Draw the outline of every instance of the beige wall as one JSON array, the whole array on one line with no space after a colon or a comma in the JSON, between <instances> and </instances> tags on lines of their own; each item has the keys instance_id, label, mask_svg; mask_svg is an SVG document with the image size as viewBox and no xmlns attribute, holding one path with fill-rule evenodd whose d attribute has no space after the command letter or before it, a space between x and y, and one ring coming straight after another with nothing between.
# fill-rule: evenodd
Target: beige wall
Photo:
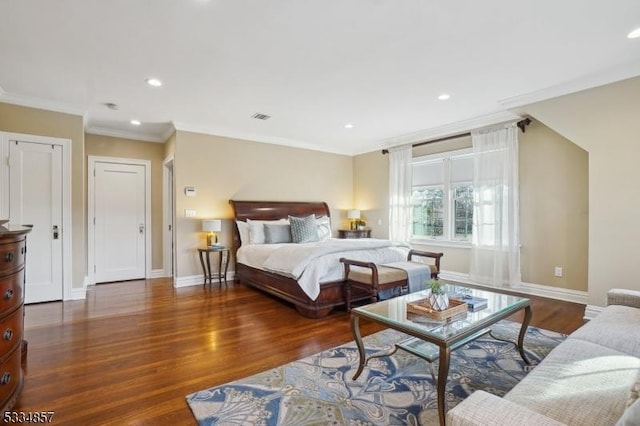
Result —
<instances>
[{"instance_id":1,"label":"beige wall","mask_svg":"<svg viewBox=\"0 0 640 426\"><path fill-rule=\"evenodd\" d=\"M86 271L86 246L85 185L86 179L84 158L84 139L83 120L82 116L55 112L3 103L0 103L0 130L10 132L71 139L72 159L71 181L72 189L71 195L72 249L73 262L72 281L72 288L83 288Z\"/></svg>"},{"instance_id":2,"label":"beige wall","mask_svg":"<svg viewBox=\"0 0 640 426\"><path fill-rule=\"evenodd\" d=\"M526 129L526 134L520 134L520 177L521 269L523 282L549 285L572 290L587 291L588 237L588 153L584 150L539 122L534 120ZM563 267L563 277L555 277L553 269L557 266Z\"/></svg>"},{"instance_id":3,"label":"beige wall","mask_svg":"<svg viewBox=\"0 0 640 426\"><path fill-rule=\"evenodd\" d=\"M521 109L544 122L556 131L587 150L589 154L589 214L588 303L595 306L604 306L607 290L614 287L640 290L640 281L638 277L638 260L640 256L640 227L637 222L640 209L640 168L637 163L640 158L640 118L640 77L607 85L526 106Z\"/></svg>"},{"instance_id":4,"label":"beige wall","mask_svg":"<svg viewBox=\"0 0 640 426\"><path fill-rule=\"evenodd\" d=\"M162 196L163 192L162 169L165 156L165 145L160 143L146 142L128 139L89 134L85 134L85 155L90 156L100 156L126 158L151 161L151 209L152 269L163 269L163 242L162 227L163 215Z\"/></svg>"},{"instance_id":5,"label":"beige wall","mask_svg":"<svg viewBox=\"0 0 640 426\"><path fill-rule=\"evenodd\" d=\"M228 203L228 199L249 200L301 201L326 201L331 209L332 227L337 230L346 220L346 210L353 207L353 158L347 156L182 131L177 131L175 144L176 218L176 237L177 277L186 277L202 274L195 250L204 244L204 235L201 231L201 220L205 218L225 218L219 242L231 245L233 211ZM195 187L196 197L185 197L184 187ZM195 218L185 217L184 209L194 209L197 213Z\"/></svg>"},{"instance_id":6,"label":"beige wall","mask_svg":"<svg viewBox=\"0 0 640 426\"><path fill-rule=\"evenodd\" d=\"M526 133L519 133L520 154L522 273L523 282L581 291L587 291L588 209L588 156L586 152L566 139L539 123L534 122L527 128ZM360 202L373 212L374 221L368 221L374 235L384 238L388 237L388 158L377 151L354 157L354 198L358 206ZM416 248L444 253L442 268L448 271L469 274L470 248L415 244ZM413 151L414 157L471 147L471 137L463 137L458 139L416 147ZM564 270L563 278L554 277L554 266L562 266ZM383 226L377 226L377 218L383 219Z\"/></svg>"},{"instance_id":7,"label":"beige wall","mask_svg":"<svg viewBox=\"0 0 640 426\"><path fill-rule=\"evenodd\" d=\"M382 155L380 151L373 152L353 157L354 189L354 203L353 208L360 210L362 218L366 221L368 227L372 229L371 236L374 238L380 238L384 239L388 238L389 232L389 195L388 182L389 164L387 156ZM348 221L344 221L343 226L348 228Z\"/></svg>"},{"instance_id":8,"label":"beige wall","mask_svg":"<svg viewBox=\"0 0 640 426\"><path fill-rule=\"evenodd\" d=\"M164 150L164 159L174 155L175 151L176 137L176 133L174 132L167 140L164 145L165 149Z\"/></svg>"}]
</instances>

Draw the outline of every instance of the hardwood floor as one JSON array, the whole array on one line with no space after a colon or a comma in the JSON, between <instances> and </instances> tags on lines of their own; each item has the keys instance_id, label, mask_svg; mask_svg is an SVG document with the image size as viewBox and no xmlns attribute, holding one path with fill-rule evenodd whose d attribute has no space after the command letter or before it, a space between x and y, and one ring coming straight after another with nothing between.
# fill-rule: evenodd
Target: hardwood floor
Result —
<instances>
[{"instance_id":1,"label":"hardwood floor","mask_svg":"<svg viewBox=\"0 0 640 426\"><path fill-rule=\"evenodd\" d=\"M183 397L190 393L237 379L307 356L352 340L348 313L337 309L327 318L316 320L302 317L289 305L244 286L230 282L228 288L215 286L211 289L198 286L174 289L168 278L97 285L88 289L87 300L26 305L25 337L28 341L25 387L14 411L55 411L53 424L92 425L119 425L196 424ZM583 323L584 305L533 297L533 325L569 334ZM364 322L361 327L364 335L380 330L379 326Z\"/></svg>"}]
</instances>

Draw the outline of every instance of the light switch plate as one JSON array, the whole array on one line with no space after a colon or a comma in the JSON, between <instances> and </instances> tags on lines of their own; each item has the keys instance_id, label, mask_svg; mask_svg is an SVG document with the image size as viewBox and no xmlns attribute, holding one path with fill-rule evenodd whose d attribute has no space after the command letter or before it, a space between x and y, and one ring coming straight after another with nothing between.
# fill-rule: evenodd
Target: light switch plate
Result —
<instances>
[{"instance_id":1,"label":"light switch plate","mask_svg":"<svg viewBox=\"0 0 640 426\"><path fill-rule=\"evenodd\" d=\"M196 215L196 210L190 209L185 209L185 217L195 217Z\"/></svg>"}]
</instances>

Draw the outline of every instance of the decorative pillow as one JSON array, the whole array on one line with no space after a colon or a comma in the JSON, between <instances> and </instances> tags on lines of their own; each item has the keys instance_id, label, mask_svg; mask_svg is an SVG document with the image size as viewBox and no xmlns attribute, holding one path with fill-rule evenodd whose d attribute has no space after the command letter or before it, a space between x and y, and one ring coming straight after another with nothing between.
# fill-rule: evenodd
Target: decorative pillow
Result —
<instances>
[{"instance_id":1,"label":"decorative pillow","mask_svg":"<svg viewBox=\"0 0 640 426\"><path fill-rule=\"evenodd\" d=\"M316 221L318 233L318 240L323 241L327 240L331 238L331 224L329 216L319 216L321 217L316 217Z\"/></svg>"},{"instance_id":2,"label":"decorative pillow","mask_svg":"<svg viewBox=\"0 0 640 426\"><path fill-rule=\"evenodd\" d=\"M241 245L245 245L249 244L249 226L246 222L237 220L236 223L238 230L240 238Z\"/></svg>"},{"instance_id":3,"label":"decorative pillow","mask_svg":"<svg viewBox=\"0 0 640 426\"><path fill-rule=\"evenodd\" d=\"M316 219L314 214L303 218L291 216L289 216L289 220L291 227L292 242L299 243L314 242L318 241L318 226L316 223Z\"/></svg>"},{"instance_id":4,"label":"decorative pillow","mask_svg":"<svg viewBox=\"0 0 640 426\"><path fill-rule=\"evenodd\" d=\"M265 239L265 243L269 244L280 243L292 243L291 226L288 224L273 224L265 223L264 226Z\"/></svg>"},{"instance_id":5,"label":"decorative pillow","mask_svg":"<svg viewBox=\"0 0 640 426\"><path fill-rule=\"evenodd\" d=\"M249 226L249 244L264 244L266 241L264 230L264 224L280 224L287 223L287 219L282 219L269 221L257 220L253 220L247 219L247 223Z\"/></svg>"}]
</instances>

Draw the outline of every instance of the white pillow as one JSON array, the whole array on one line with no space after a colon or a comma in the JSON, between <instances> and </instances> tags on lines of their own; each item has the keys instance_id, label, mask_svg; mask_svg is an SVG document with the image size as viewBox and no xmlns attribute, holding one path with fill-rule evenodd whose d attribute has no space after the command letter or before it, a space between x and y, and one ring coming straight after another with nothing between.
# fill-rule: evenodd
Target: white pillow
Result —
<instances>
[{"instance_id":1,"label":"white pillow","mask_svg":"<svg viewBox=\"0 0 640 426\"><path fill-rule=\"evenodd\" d=\"M331 224L329 216L319 216L321 217L316 217L316 221L319 241L324 241L330 239L332 235L331 230Z\"/></svg>"},{"instance_id":2,"label":"white pillow","mask_svg":"<svg viewBox=\"0 0 640 426\"><path fill-rule=\"evenodd\" d=\"M247 219L247 223L249 228L249 244L266 244L266 238L264 230L264 224L279 224L288 223L288 219L284 218L282 219L270 221L254 220Z\"/></svg>"},{"instance_id":3,"label":"white pillow","mask_svg":"<svg viewBox=\"0 0 640 426\"><path fill-rule=\"evenodd\" d=\"M238 230L240 238L240 242L242 246L249 244L249 226L246 222L237 220L236 223Z\"/></svg>"}]
</instances>

